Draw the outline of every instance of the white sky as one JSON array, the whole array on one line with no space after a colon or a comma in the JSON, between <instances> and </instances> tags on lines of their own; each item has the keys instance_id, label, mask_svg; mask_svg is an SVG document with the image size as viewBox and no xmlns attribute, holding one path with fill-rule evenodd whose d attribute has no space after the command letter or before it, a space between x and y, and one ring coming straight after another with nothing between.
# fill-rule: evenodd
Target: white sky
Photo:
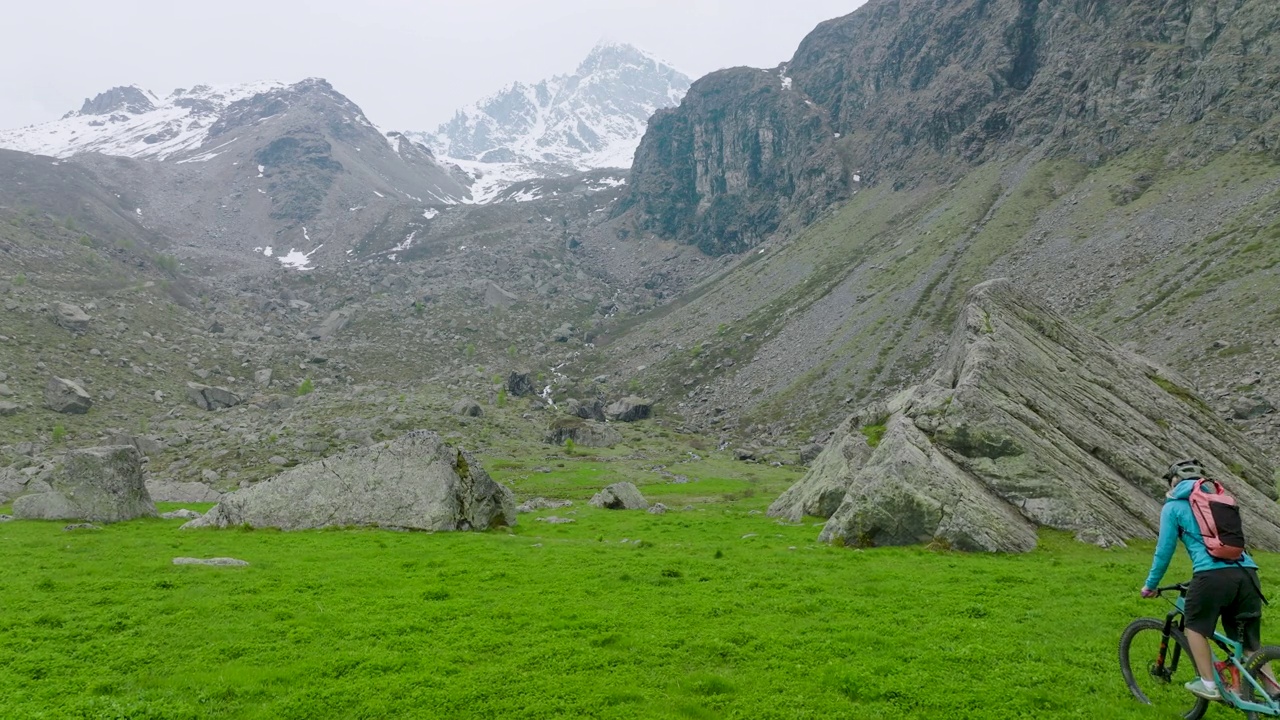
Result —
<instances>
[{"instance_id":1,"label":"white sky","mask_svg":"<svg viewBox=\"0 0 1280 720\"><path fill-rule=\"evenodd\" d=\"M52 120L80 107L84 99L114 86L136 84L164 98L176 87L269 80L292 82L311 76L323 77L358 104L378 124L388 129L428 130L450 117L454 110L517 80L532 81L571 71L600 39L630 43L665 59L695 79L715 69L740 65L770 68L790 58L801 39L820 21L850 13L866 0L324 0L221 0L205 3L146 0L49 0L5 3L0 40L0 129Z\"/></svg>"}]
</instances>

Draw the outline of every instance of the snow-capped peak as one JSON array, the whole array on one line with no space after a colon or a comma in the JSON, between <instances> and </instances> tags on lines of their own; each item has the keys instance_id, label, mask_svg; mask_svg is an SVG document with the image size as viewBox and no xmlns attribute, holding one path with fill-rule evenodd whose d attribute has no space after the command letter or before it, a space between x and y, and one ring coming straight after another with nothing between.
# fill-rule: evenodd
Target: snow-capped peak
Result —
<instances>
[{"instance_id":1,"label":"snow-capped peak","mask_svg":"<svg viewBox=\"0 0 1280 720\"><path fill-rule=\"evenodd\" d=\"M177 89L162 99L154 93L135 86L116 87L85 101L80 110L71 112L58 120L11 130L0 131L0 147L37 154L64 157L83 152L99 152L112 155L163 160L178 153L199 148L207 139L209 127L218 120L223 110L231 103L286 86L283 82L265 81L231 86L199 85L189 89Z\"/></svg>"},{"instance_id":2,"label":"snow-capped peak","mask_svg":"<svg viewBox=\"0 0 1280 720\"><path fill-rule=\"evenodd\" d=\"M425 142L444 162L453 162L476 174L517 179L612 167L629 167L635 150L654 111L678 104L690 85L689 78L665 62L631 45L605 41L597 45L571 74L561 75L533 84L517 82L455 113L454 117L432 133L412 133L408 136Z\"/></svg>"}]
</instances>

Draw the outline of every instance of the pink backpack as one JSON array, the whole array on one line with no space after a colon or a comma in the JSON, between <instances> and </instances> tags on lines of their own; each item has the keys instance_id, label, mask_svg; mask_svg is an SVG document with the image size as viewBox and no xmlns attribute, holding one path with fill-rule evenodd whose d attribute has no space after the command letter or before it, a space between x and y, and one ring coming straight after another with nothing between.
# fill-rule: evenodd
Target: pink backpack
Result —
<instances>
[{"instance_id":1,"label":"pink backpack","mask_svg":"<svg viewBox=\"0 0 1280 720\"><path fill-rule=\"evenodd\" d=\"M1210 555L1216 559L1228 562L1240 561L1245 551L1245 541L1240 512L1235 499L1227 493L1217 481L1206 479L1199 479L1188 499L1206 548Z\"/></svg>"}]
</instances>

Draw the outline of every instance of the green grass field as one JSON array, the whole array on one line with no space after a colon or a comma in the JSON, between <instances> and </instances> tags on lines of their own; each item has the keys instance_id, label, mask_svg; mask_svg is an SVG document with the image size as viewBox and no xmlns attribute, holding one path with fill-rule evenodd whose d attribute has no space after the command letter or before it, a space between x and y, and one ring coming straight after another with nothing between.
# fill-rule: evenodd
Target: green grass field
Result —
<instances>
[{"instance_id":1,"label":"green grass field","mask_svg":"<svg viewBox=\"0 0 1280 720\"><path fill-rule=\"evenodd\" d=\"M1136 597L1149 562L1150 544L1107 552L1046 532L1038 551L1020 556L968 555L917 548L850 550L819 545L815 524L782 525L759 512L796 473L791 469L747 466L757 479L707 477L686 485L649 485L645 493L674 507L667 515L597 510L586 505L522 516L516 529L476 534L414 534L360 529L291 533L240 530L179 532L180 521L133 521L94 531L63 532L63 523L13 522L0 525L0 718L1171 718L1172 708L1144 708L1131 700L1119 674L1115 649L1122 628L1138 615L1163 615L1164 604ZM532 490L581 499L600 484L597 462L586 457L549 472L528 474L518 461L494 470L527 497ZM176 556L233 556L253 563L247 568L179 567L170 562ZM550 525L534 520L551 513L575 518L573 525ZM1168 575L1170 583L1189 572L1184 560ZM1264 571L1280 567L1275 557L1263 556Z\"/></svg>"}]
</instances>

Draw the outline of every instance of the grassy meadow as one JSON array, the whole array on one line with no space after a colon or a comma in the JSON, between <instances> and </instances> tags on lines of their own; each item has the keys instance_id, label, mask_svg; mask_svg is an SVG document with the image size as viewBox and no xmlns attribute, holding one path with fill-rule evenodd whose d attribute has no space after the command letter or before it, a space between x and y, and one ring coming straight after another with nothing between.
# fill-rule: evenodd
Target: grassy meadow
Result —
<instances>
[{"instance_id":1,"label":"grassy meadow","mask_svg":"<svg viewBox=\"0 0 1280 720\"><path fill-rule=\"evenodd\" d=\"M256 530L179 532L180 521L146 520L66 533L62 523L0 523L0 718L186 719L457 718L1171 718L1174 709L1142 707L1132 701L1119 675L1115 649L1121 630L1136 615L1163 615L1163 604L1136 596L1150 558L1150 543L1113 551L1084 546L1059 533L1044 533L1039 550L1025 555L966 555L921 547L854 550L819 545L815 523L781 524L761 512L799 474L795 468L744 465L713 457L671 471L690 475L688 484L669 484L658 474L641 490L673 509L665 515L592 509L582 501L609 480L610 459L580 457L546 463L494 462L490 472L525 496L542 495L575 499L575 507L521 516L515 529L469 534L425 534L356 529L290 533ZM173 566L176 556L232 556L252 563L244 568ZM552 514L576 520L554 526L535 520ZM1182 559L1169 574L1170 583L1190 572ZM1280 564L1264 555L1264 573Z\"/></svg>"}]
</instances>

